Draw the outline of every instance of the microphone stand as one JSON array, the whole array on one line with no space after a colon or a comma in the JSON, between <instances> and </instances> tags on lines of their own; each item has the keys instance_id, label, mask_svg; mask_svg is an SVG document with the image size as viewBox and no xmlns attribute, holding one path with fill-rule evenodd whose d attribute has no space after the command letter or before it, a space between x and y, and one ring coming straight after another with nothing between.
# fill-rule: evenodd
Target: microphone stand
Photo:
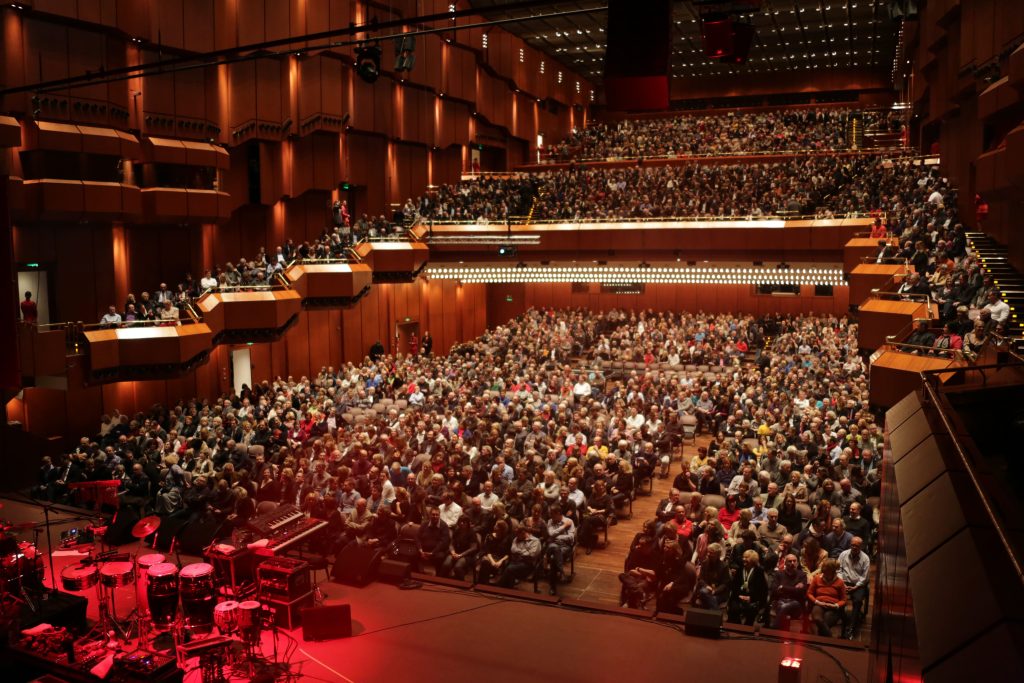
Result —
<instances>
[{"instance_id":1,"label":"microphone stand","mask_svg":"<svg viewBox=\"0 0 1024 683\"><path fill-rule=\"evenodd\" d=\"M50 575L53 590L57 592L57 577L55 573L53 556L54 550L52 544L50 514L50 508L53 503L50 501L45 501L41 503L44 511L44 515L46 531L47 545L49 560Z\"/></svg>"}]
</instances>

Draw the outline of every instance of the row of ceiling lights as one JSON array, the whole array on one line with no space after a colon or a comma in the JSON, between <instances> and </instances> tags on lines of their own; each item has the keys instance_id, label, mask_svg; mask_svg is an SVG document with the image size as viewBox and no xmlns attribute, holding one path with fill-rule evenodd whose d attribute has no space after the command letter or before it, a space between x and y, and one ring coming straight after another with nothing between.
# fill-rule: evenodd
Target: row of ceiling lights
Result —
<instances>
[{"instance_id":1,"label":"row of ceiling lights","mask_svg":"<svg viewBox=\"0 0 1024 683\"><path fill-rule=\"evenodd\" d=\"M465 283L590 282L609 284L656 283L673 284L740 284L763 285L820 285L843 286L847 285L841 268L800 268L784 270L762 268L628 267L601 266L595 267L443 267L429 266L425 272L430 279L457 280Z\"/></svg>"}]
</instances>

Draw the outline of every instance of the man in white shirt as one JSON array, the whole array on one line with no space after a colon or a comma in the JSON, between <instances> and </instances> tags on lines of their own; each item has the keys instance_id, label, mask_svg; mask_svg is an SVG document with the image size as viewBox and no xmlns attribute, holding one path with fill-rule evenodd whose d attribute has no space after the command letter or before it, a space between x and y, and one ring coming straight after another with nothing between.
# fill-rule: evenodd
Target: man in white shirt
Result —
<instances>
[{"instance_id":1,"label":"man in white shirt","mask_svg":"<svg viewBox=\"0 0 1024 683\"><path fill-rule=\"evenodd\" d=\"M116 310L115 306L110 305L107 313L103 315L100 321L101 324L112 326L120 325L122 321L120 314Z\"/></svg>"},{"instance_id":2,"label":"man in white shirt","mask_svg":"<svg viewBox=\"0 0 1024 683\"><path fill-rule=\"evenodd\" d=\"M213 275L211 270L207 270L205 274L200 281L200 286L202 290L206 290L215 289L218 285L217 279Z\"/></svg>"},{"instance_id":3,"label":"man in white shirt","mask_svg":"<svg viewBox=\"0 0 1024 683\"><path fill-rule=\"evenodd\" d=\"M579 381L574 386L573 393L577 401L590 396L592 391L591 385L587 381L586 377L581 377Z\"/></svg>"},{"instance_id":4,"label":"man in white shirt","mask_svg":"<svg viewBox=\"0 0 1024 683\"><path fill-rule=\"evenodd\" d=\"M499 501L499 497L493 492L493 482L487 480L482 485L482 491L478 497L481 503L481 507L486 511L490 511L495 503Z\"/></svg>"},{"instance_id":5,"label":"man in white shirt","mask_svg":"<svg viewBox=\"0 0 1024 683\"><path fill-rule=\"evenodd\" d=\"M986 310L990 311L991 317L997 324L1005 323L1009 316L1010 312L1009 306L999 298L999 292L993 288L988 291L988 302L982 310Z\"/></svg>"},{"instance_id":6,"label":"man in white shirt","mask_svg":"<svg viewBox=\"0 0 1024 683\"><path fill-rule=\"evenodd\" d=\"M462 513L462 507L453 500L452 492L446 489L442 495L442 499L439 508L441 515L441 521L445 523L448 527L453 529Z\"/></svg>"},{"instance_id":7,"label":"man in white shirt","mask_svg":"<svg viewBox=\"0 0 1024 683\"><path fill-rule=\"evenodd\" d=\"M850 547L839 555L838 560L839 567L837 574L844 582L846 586L848 598L851 604L852 618L848 624L844 636L848 639L853 639L863 619L864 604L868 596L868 583L870 576L870 561L866 553L862 551L863 540L859 536L855 536L850 543Z\"/></svg>"}]
</instances>

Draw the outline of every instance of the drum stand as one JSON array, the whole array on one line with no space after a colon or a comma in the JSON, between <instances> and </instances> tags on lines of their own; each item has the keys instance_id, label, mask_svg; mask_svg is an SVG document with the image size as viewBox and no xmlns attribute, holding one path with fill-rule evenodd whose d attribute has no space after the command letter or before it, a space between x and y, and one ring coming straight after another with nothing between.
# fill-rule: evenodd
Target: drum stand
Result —
<instances>
[{"instance_id":1,"label":"drum stand","mask_svg":"<svg viewBox=\"0 0 1024 683\"><path fill-rule=\"evenodd\" d=\"M106 635L112 631L120 642L122 646L126 645L130 637L132 620L134 622L134 613L130 615L127 627L121 624L117 619L116 604L114 597L113 588L108 591L101 578L97 583L97 595L99 602L99 622L97 626Z\"/></svg>"}]
</instances>

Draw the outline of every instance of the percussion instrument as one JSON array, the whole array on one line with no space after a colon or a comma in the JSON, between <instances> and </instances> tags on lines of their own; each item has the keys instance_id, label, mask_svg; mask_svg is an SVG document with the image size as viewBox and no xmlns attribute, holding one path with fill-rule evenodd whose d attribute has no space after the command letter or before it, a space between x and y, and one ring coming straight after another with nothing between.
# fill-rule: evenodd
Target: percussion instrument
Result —
<instances>
[{"instance_id":1,"label":"percussion instrument","mask_svg":"<svg viewBox=\"0 0 1024 683\"><path fill-rule=\"evenodd\" d=\"M156 532L159 528L161 524L161 518L155 515L151 515L140 519L133 527L131 533L134 538L141 539L145 538Z\"/></svg>"},{"instance_id":2,"label":"percussion instrument","mask_svg":"<svg viewBox=\"0 0 1024 683\"><path fill-rule=\"evenodd\" d=\"M43 556L31 542L27 541L14 542L13 550L4 553L0 560L0 582L10 590L12 586L17 585L42 588L44 572Z\"/></svg>"},{"instance_id":3,"label":"percussion instrument","mask_svg":"<svg viewBox=\"0 0 1024 683\"><path fill-rule=\"evenodd\" d=\"M262 605L256 601L249 600L238 604L238 616L237 620L238 630L244 639L251 642L258 639L261 628L261 613Z\"/></svg>"},{"instance_id":4,"label":"percussion instrument","mask_svg":"<svg viewBox=\"0 0 1024 683\"><path fill-rule=\"evenodd\" d=\"M140 556L138 562L140 570L140 577L146 575L148 569L157 564L165 563L165 555L157 553Z\"/></svg>"},{"instance_id":5,"label":"percussion instrument","mask_svg":"<svg viewBox=\"0 0 1024 683\"><path fill-rule=\"evenodd\" d=\"M103 586L113 588L131 585L135 580L135 568L133 562L109 562L102 567L100 571L100 580Z\"/></svg>"},{"instance_id":6,"label":"percussion instrument","mask_svg":"<svg viewBox=\"0 0 1024 683\"><path fill-rule=\"evenodd\" d=\"M233 632L237 627L238 610L239 604L237 601L229 600L216 605L214 609L214 622L218 629L222 635L227 635Z\"/></svg>"},{"instance_id":7,"label":"percussion instrument","mask_svg":"<svg viewBox=\"0 0 1024 683\"><path fill-rule=\"evenodd\" d=\"M65 567L61 572L61 581L63 589L67 591L80 592L87 590L95 586L99 580L99 573L97 567L93 565L88 565L76 564Z\"/></svg>"},{"instance_id":8,"label":"percussion instrument","mask_svg":"<svg viewBox=\"0 0 1024 683\"><path fill-rule=\"evenodd\" d=\"M214 569L212 565L205 563L193 563L186 566L180 571L179 586L182 602L182 612L185 617L187 626L198 632L208 632L212 629L215 591L214 586Z\"/></svg>"},{"instance_id":9,"label":"percussion instrument","mask_svg":"<svg viewBox=\"0 0 1024 683\"><path fill-rule=\"evenodd\" d=\"M177 566L170 563L155 563L146 570L149 579L146 588L146 596L153 624L158 627L167 627L174 623L177 614L179 591Z\"/></svg>"}]
</instances>

